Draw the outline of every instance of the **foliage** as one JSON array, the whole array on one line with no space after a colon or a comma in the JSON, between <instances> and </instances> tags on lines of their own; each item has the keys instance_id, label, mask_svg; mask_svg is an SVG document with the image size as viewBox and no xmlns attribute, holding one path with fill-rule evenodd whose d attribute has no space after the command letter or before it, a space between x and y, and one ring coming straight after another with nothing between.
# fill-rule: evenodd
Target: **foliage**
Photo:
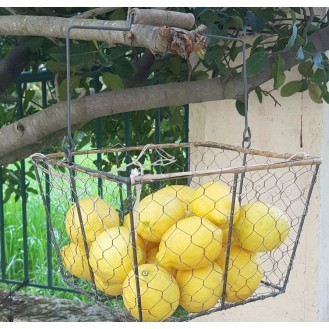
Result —
<instances>
[{"instance_id":1,"label":"foliage","mask_svg":"<svg viewBox=\"0 0 329 329\"><path fill-rule=\"evenodd\" d=\"M215 8L199 7L195 8L170 8L183 12L192 12L196 19L196 25L205 24L212 35L236 37L251 36L246 39L248 52L247 65L247 77L257 76L270 65L273 79L273 89L269 91L264 90L258 85L255 90L259 101L279 89L281 96L286 97L307 90L312 100L317 103L329 102L329 93L327 87L329 64L327 56L318 50L308 39L311 34L327 25L326 17L319 17L308 8L286 8L272 7L250 8L219 7ZM123 45L110 46L102 42L71 40L71 84L72 98L87 94L100 92L106 89L113 90L125 88L138 72L138 63L147 50ZM95 122L91 122L75 134L75 139L78 149L87 146L94 147L104 147L120 144L142 144L158 142L155 133L155 125L158 119L163 143L181 141L183 137L183 109L163 108L158 115L156 110L135 113L115 115L99 119L97 123L101 138L95 132ZM185 60L175 55L156 56L144 80L138 84L149 85L187 80L190 74L191 80L197 80L218 77L225 79L241 74L242 68L241 62L242 44L236 41L225 40L218 42L212 38L205 53L199 53L192 66ZM56 103L57 99L66 101L66 53L64 41L38 37L30 37L26 44L30 55L30 70L35 73L44 68L55 74L55 78L48 86L48 104ZM17 105L0 104L0 127L13 122L22 115L26 116L41 110L41 84L23 84L23 113L19 115ZM90 8L48 8L15 8L16 14L68 17L72 17ZM8 186L5 195L6 201L12 192L19 198L21 188L19 175L20 163L7 167L3 169L3 180ZM291 49L295 51L300 79L295 81L286 81L284 54ZM118 8L100 16L96 19L117 20L125 20L127 16L127 8ZM19 38L3 35L0 39L0 55L3 58ZM239 113L244 116L244 106L239 99L235 104ZM13 85L6 92L11 95L18 96ZM0 8L0 15L11 14L4 8ZM58 150L61 146L57 146L48 151ZM58 85L57 96L55 88L55 80ZM32 170L26 174L33 178ZM272 55L278 56L271 62Z\"/></svg>"}]
</instances>

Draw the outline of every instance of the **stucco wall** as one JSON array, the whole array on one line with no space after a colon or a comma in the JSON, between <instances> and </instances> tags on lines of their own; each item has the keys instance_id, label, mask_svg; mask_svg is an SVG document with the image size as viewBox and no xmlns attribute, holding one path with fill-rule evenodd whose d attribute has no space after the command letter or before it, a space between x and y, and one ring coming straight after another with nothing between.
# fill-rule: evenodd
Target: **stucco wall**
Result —
<instances>
[{"instance_id":1,"label":"stucco wall","mask_svg":"<svg viewBox=\"0 0 329 329\"><path fill-rule=\"evenodd\" d=\"M249 124L252 134L252 148L283 153L289 152L294 154L302 151L312 155L322 156L324 160L318 181L314 189L308 215L305 222L289 282L285 293L276 297L258 301L217 313L195 319L195 321L322 321L329 321L328 308L329 291L328 276L329 252L327 238L329 232L328 223L328 199L329 173L326 167L329 160L329 137L328 133L329 119L329 107L325 104L316 104L309 99L307 92L297 94L288 98L282 98L277 94L273 94L281 105L274 107L273 99L266 97L261 105L253 92L249 96ZM242 141L242 134L244 127L244 118L239 115L235 109L234 101L233 100L190 105L190 130L189 135L190 141L203 141L207 140L221 142L240 146ZM274 82L270 81L261 87L266 90L271 90ZM288 73L287 79L293 79L298 73L295 69ZM303 147L299 144L302 135Z\"/></svg>"}]
</instances>

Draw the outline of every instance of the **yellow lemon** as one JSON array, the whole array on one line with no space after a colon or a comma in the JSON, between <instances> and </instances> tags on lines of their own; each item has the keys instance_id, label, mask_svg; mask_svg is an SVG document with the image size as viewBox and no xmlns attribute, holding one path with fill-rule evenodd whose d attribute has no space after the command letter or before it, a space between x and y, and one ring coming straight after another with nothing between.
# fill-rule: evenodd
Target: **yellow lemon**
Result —
<instances>
[{"instance_id":1,"label":"yellow lemon","mask_svg":"<svg viewBox=\"0 0 329 329\"><path fill-rule=\"evenodd\" d=\"M117 282L115 281L111 282L107 280L105 280L98 276L94 274L94 278L96 287L102 292L105 294L112 296L117 296L122 295L122 283Z\"/></svg>"},{"instance_id":2,"label":"yellow lemon","mask_svg":"<svg viewBox=\"0 0 329 329\"><path fill-rule=\"evenodd\" d=\"M186 211L189 211L189 205L193 199L193 195L195 191L192 187L184 185L171 185L161 189L161 191L164 191L170 193L174 195L185 205L186 209Z\"/></svg>"},{"instance_id":3,"label":"yellow lemon","mask_svg":"<svg viewBox=\"0 0 329 329\"><path fill-rule=\"evenodd\" d=\"M119 226L119 216L116 210L104 200L100 198L86 198L79 200L79 207L81 211L81 218L87 241L88 244L95 240L97 234L103 232L105 228ZM71 206L66 215L65 224L66 231L72 242L84 246L83 236L79 218L77 206L75 204Z\"/></svg>"},{"instance_id":4,"label":"yellow lemon","mask_svg":"<svg viewBox=\"0 0 329 329\"><path fill-rule=\"evenodd\" d=\"M176 275L176 280L180 288L181 293L180 304L187 312L195 313L208 310L215 306L222 294L223 288L223 272L221 268L218 264L214 263L209 266L191 270L179 270Z\"/></svg>"},{"instance_id":5,"label":"yellow lemon","mask_svg":"<svg viewBox=\"0 0 329 329\"><path fill-rule=\"evenodd\" d=\"M160 266L169 267L174 267L178 269L188 270L209 265L214 260L219 256L222 248L222 230L205 218L201 218L196 216L192 216L181 220L169 229L163 236L159 247L159 251L156 257L159 262Z\"/></svg>"},{"instance_id":6,"label":"yellow lemon","mask_svg":"<svg viewBox=\"0 0 329 329\"><path fill-rule=\"evenodd\" d=\"M92 243L90 250L90 264L95 274L105 280L118 283L122 283L131 269L133 268L133 253L132 238L128 229L124 227L113 227L97 235L95 242ZM143 241L137 235L136 244L137 259L138 263L145 261L145 258L143 248Z\"/></svg>"},{"instance_id":7,"label":"yellow lemon","mask_svg":"<svg viewBox=\"0 0 329 329\"><path fill-rule=\"evenodd\" d=\"M159 265L159 261L156 258L156 256L159 250L159 246L157 246L147 251L146 256L146 262L150 264L152 264ZM177 271L175 268L171 267L167 267L161 266L167 271L174 276L176 276L175 275Z\"/></svg>"},{"instance_id":8,"label":"yellow lemon","mask_svg":"<svg viewBox=\"0 0 329 329\"><path fill-rule=\"evenodd\" d=\"M260 202L256 202L254 203L246 204L241 207L239 219L237 221L234 226L240 244L243 248L252 252L266 252L278 248L284 241L289 233L290 227L286 216L281 210L271 205Z\"/></svg>"},{"instance_id":9,"label":"yellow lemon","mask_svg":"<svg viewBox=\"0 0 329 329\"><path fill-rule=\"evenodd\" d=\"M159 242L162 236L165 232L167 230L178 221L184 217L185 211L185 206L176 196L167 192L159 191L145 197L145 198L140 201L138 208L139 214L139 218L137 221L136 232L146 241Z\"/></svg>"},{"instance_id":10,"label":"yellow lemon","mask_svg":"<svg viewBox=\"0 0 329 329\"><path fill-rule=\"evenodd\" d=\"M146 254L149 250L159 246L159 242L154 242L146 240L143 239L144 245L144 249ZM128 228L129 232L131 230L130 219L130 215L129 213L124 216L123 226L127 228ZM136 216L136 211L134 215L135 216ZM137 217L133 217L136 218L138 218Z\"/></svg>"},{"instance_id":11,"label":"yellow lemon","mask_svg":"<svg viewBox=\"0 0 329 329\"><path fill-rule=\"evenodd\" d=\"M228 244L229 230L229 224L225 224L225 225L219 227L222 229L223 233L223 241L222 239L223 246L226 246ZM237 244L238 242L236 229L235 231L234 226L231 231L231 245L233 244Z\"/></svg>"},{"instance_id":12,"label":"yellow lemon","mask_svg":"<svg viewBox=\"0 0 329 329\"><path fill-rule=\"evenodd\" d=\"M230 250L227 278L226 291L226 301L232 303L245 300L251 296L257 289L262 279L264 273L263 269L258 262L257 255L256 253L250 253L239 246L233 245ZM226 257L221 257L218 262L222 269L225 269Z\"/></svg>"},{"instance_id":13,"label":"yellow lemon","mask_svg":"<svg viewBox=\"0 0 329 329\"><path fill-rule=\"evenodd\" d=\"M76 277L88 280L90 279L90 271L87 258L85 249L73 243L69 243L71 244L64 246L61 250L61 254L63 261L64 266L66 267L68 271Z\"/></svg>"},{"instance_id":14,"label":"yellow lemon","mask_svg":"<svg viewBox=\"0 0 329 329\"><path fill-rule=\"evenodd\" d=\"M196 189L193 195L193 199L190 204L189 209L196 215L200 217L204 217L210 220L216 225L221 225L230 223L230 218L232 202L232 194L229 186L222 182L209 182ZM239 213L239 204L237 196L235 202L233 222L237 220Z\"/></svg>"},{"instance_id":15,"label":"yellow lemon","mask_svg":"<svg viewBox=\"0 0 329 329\"><path fill-rule=\"evenodd\" d=\"M180 293L178 285L175 279L164 269L154 264L143 264L138 267L139 281L141 301L142 315L143 321L148 321L152 322L163 321L173 314L179 304ZM136 281L133 269L129 273L123 284L123 300L125 306L135 319L139 319L138 303Z\"/></svg>"}]
</instances>

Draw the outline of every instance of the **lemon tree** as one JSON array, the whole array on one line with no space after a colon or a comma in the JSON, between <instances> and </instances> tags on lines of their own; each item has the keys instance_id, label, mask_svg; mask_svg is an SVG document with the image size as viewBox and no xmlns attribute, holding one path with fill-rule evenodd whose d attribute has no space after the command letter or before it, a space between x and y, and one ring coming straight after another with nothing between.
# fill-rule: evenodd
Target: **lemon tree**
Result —
<instances>
[{"instance_id":1,"label":"lemon tree","mask_svg":"<svg viewBox=\"0 0 329 329\"><path fill-rule=\"evenodd\" d=\"M181 293L180 300L180 305L188 312L195 313L208 310L215 306L222 294L223 288L223 272L221 268L217 263L214 263L209 266L191 270L178 270L176 276L176 280L180 288Z\"/></svg>"},{"instance_id":2,"label":"lemon tree","mask_svg":"<svg viewBox=\"0 0 329 329\"><path fill-rule=\"evenodd\" d=\"M140 292L143 321L148 321L152 322L163 321L173 314L179 304L180 292L179 287L175 279L164 269L154 264L145 264L138 266ZM137 289L135 275L132 269L123 283L123 294L122 294L125 307L126 307L135 319L139 319Z\"/></svg>"},{"instance_id":3,"label":"lemon tree","mask_svg":"<svg viewBox=\"0 0 329 329\"><path fill-rule=\"evenodd\" d=\"M133 268L133 253L132 238L128 229L124 227L112 227L97 235L95 242L92 243L90 250L90 264L95 274L104 280L115 283L122 283L131 269ZM143 247L143 242L140 237L136 236L136 250L138 263L145 262L145 257Z\"/></svg>"},{"instance_id":4,"label":"lemon tree","mask_svg":"<svg viewBox=\"0 0 329 329\"><path fill-rule=\"evenodd\" d=\"M68 271L76 277L89 280L91 276L90 275L90 269L89 267L85 249L71 242L70 244L66 245L61 248L61 254L64 265Z\"/></svg>"},{"instance_id":5,"label":"lemon tree","mask_svg":"<svg viewBox=\"0 0 329 329\"><path fill-rule=\"evenodd\" d=\"M174 267L178 269L189 270L195 268L209 265L211 261L212 261L218 257L222 248L222 230L205 218L201 218L196 216L192 216L181 220L169 229L163 236L159 246L159 251L156 257L159 262L160 266L169 267Z\"/></svg>"},{"instance_id":6,"label":"lemon tree","mask_svg":"<svg viewBox=\"0 0 329 329\"><path fill-rule=\"evenodd\" d=\"M97 234L103 232L105 228L119 226L119 216L116 210L104 200L95 196L94 198L86 198L79 200L79 206L81 213L81 219L88 244L95 240ZM71 206L66 215L65 224L66 231L72 242L84 246L83 236L78 211L77 205L75 204Z\"/></svg>"},{"instance_id":7,"label":"lemon tree","mask_svg":"<svg viewBox=\"0 0 329 329\"><path fill-rule=\"evenodd\" d=\"M171 226L184 217L186 207L176 196L171 193L160 190L147 196L141 200L138 207L139 217L137 221L136 230L139 235L146 241L159 242L162 236Z\"/></svg>"},{"instance_id":8,"label":"lemon tree","mask_svg":"<svg viewBox=\"0 0 329 329\"><path fill-rule=\"evenodd\" d=\"M283 211L272 205L260 202L256 202L243 205L240 210L240 214L238 219L234 226L240 245L245 249L254 252L266 252L278 248L284 241L289 234L290 226L286 216Z\"/></svg>"},{"instance_id":9,"label":"lemon tree","mask_svg":"<svg viewBox=\"0 0 329 329\"><path fill-rule=\"evenodd\" d=\"M193 195L193 199L190 204L189 209L196 215L200 217L204 217L208 219L217 225L221 225L228 224L230 220L231 209L232 203L232 194L229 186L222 182L208 182L196 189ZM233 222L237 221L239 214L239 202L236 196L234 211L234 215Z\"/></svg>"},{"instance_id":10,"label":"lemon tree","mask_svg":"<svg viewBox=\"0 0 329 329\"><path fill-rule=\"evenodd\" d=\"M262 279L264 272L258 261L256 253L251 253L236 245L232 245L230 250L227 276L226 293L225 300L230 303L239 302L247 299L256 291ZM221 257L218 261L218 263L223 270L225 267L226 257Z\"/></svg>"}]
</instances>

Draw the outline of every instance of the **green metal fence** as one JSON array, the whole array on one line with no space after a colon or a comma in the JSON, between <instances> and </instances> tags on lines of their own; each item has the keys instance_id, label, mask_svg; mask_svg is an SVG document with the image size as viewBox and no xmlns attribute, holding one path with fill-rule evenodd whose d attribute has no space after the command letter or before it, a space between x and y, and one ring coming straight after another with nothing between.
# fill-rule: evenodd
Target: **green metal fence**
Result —
<instances>
[{"instance_id":1,"label":"green metal fence","mask_svg":"<svg viewBox=\"0 0 329 329\"><path fill-rule=\"evenodd\" d=\"M33 234L31 215L28 210L28 204L32 202L35 206L38 202L42 207L42 201L40 196L34 194L34 198L31 202L27 182L33 180L32 175L27 171L27 167L30 167L30 160L27 159L19 161L19 175L17 183L20 187L19 197L15 204L17 205L18 213L13 214L6 211L5 197L6 179L4 176L4 168L0 166L0 283L4 287L9 286L12 290L26 286L53 291L74 292L71 288L67 287L65 283L59 279L59 271L56 262L51 240L50 232L46 218L45 213L40 211L40 231L44 237L45 241L44 260L45 265L43 270L47 273L42 273L42 279L38 279L34 274L37 263L30 267L34 257L29 250L29 242L35 238ZM27 72L22 74L16 82L16 89L18 100L16 114L16 119L23 118L25 114L23 100L24 87L29 84L33 83L37 83L41 84L41 105L43 109L49 106L49 87L54 77L51 73L45 71L36 73ZM156 109L149 112L154 116L149 118L154 121L154 128L153 143L163 143L163 134L161 129L162 119L162 109ZM123 145L131 146L131 136L130 132L131 118L131 114L125 113L120 116L121 123L124 127ZM188 141L188 117L189 111L187 105L182 108L181 114L181 134L180 138L182 142ZM102 138L103 118L94 120L95 142L96 149L104 147ZM19 244L18 250L16 254L11 252L7 246L13 244L17 246ZM48 196L50 187L46 181L44 188ZM10 267L16 260L19 264L19 274L15 266ZM102 196L102 184L100 179L99 184L99 195ZM46 202L50 210L52 201L48 197ZM101 155L99 154L97 160L100 168L101 165ZM17 260L17 253L21 254L19 260ZM19 219L13 224L14 217ZM13 236L10 232L15 232L15 239ZM136 143L143 144L142 140Z\"/></svg>"}]
</instances>

